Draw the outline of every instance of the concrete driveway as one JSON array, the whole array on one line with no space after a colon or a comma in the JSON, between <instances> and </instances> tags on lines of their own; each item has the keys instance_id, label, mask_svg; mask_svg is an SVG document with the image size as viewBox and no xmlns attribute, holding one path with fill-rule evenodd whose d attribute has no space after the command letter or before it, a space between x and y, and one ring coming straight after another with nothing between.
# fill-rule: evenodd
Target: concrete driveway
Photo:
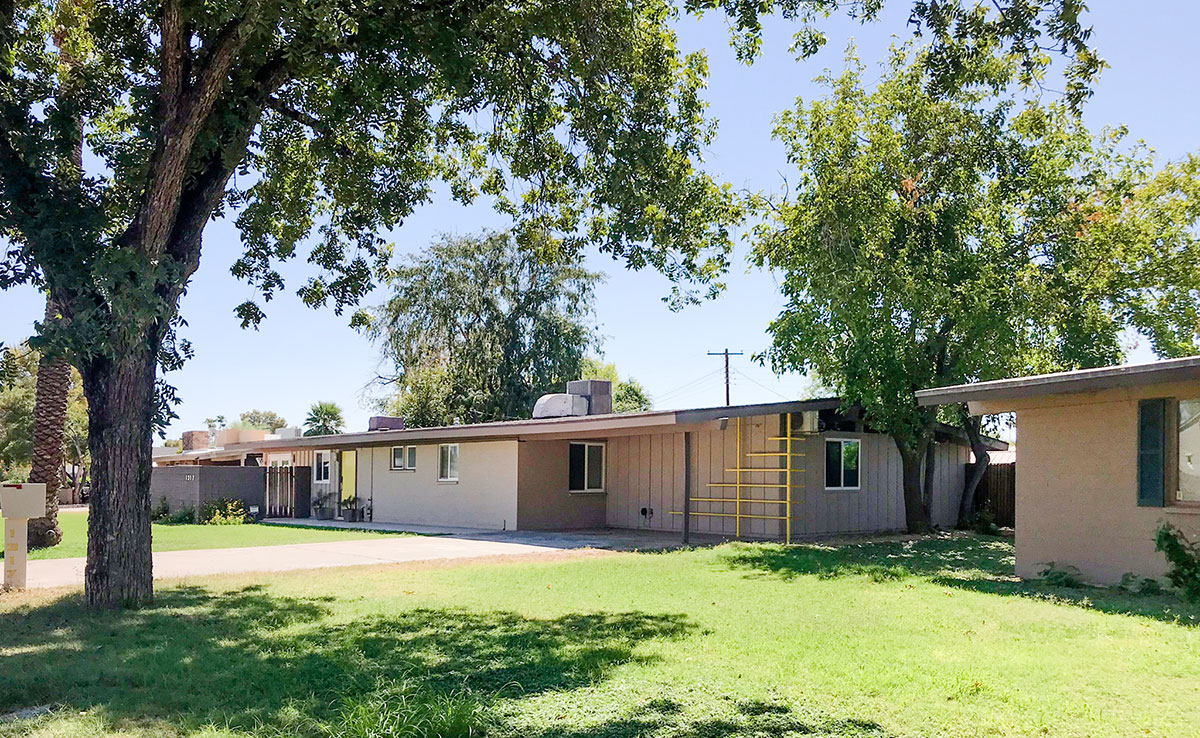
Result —
<instances>
[{"instance_id":1,"label":"concrete driveway","mask_svg":"<svg viewBox=\"0 0 1200 738\"><path fill-rule=\"evenodd\" d=\"M254 572L272 572L335 567L502 556L561 555L564 550L601 549L629 550L667 547L678 543L678 536L643 535L637 531L507 532L458 530L441 535L389 536L378 539L238 548L159 552L153 554L154 579L161 579ZM33 588L83 586L85 558L31 560L28 565L28 587Z\"/></svg>"}]
</instances>

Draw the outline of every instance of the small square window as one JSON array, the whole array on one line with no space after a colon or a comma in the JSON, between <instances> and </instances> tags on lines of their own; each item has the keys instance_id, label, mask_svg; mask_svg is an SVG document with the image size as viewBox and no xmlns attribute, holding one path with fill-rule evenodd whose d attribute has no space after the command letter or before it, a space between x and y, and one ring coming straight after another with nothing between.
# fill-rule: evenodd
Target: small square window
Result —
<instances>
[{"instance_id":1,"label":"small square window","mask_svg":"<svg viewBox=\"0 0 1200 738\"><path fill-rule=\"evenodd\" d=\"M855 490L860 489L860 459L861 441L854 439L827 439L825 447L825 488L833 490Z\"/></svg>"},{"instance_id":2,"label":"small square window","mask_svg":"<svg viewBox=\"0 0 1200 738\"><path fill-rule=\"evenodd\" d=\"M391 447L391 455L390 470L404 470L406 467L406 447L403 446Z\"/></svg>"},{"instance_id":3,"label":"small square window","mask_svg":"<svg viewBox=\"0 0 1200 738\"><path fill-rule=\"evenodd\" d=\"M458 481L459 444L443 444L439 446L439 481Z\"/></svg>"}]
</instances>

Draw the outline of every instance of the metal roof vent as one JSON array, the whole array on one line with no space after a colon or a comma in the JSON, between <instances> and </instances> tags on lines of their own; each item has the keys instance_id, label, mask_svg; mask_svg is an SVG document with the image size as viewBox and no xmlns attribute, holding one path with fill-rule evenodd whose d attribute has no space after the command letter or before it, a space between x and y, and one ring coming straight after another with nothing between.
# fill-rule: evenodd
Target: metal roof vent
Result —
<instances>
[{"instance_id":1,"label":"metal roof vent","mask_svg":"<svg viewBox=\"0 0 1200 738\"><path fill-rule=\"evenodd\" d=\"M535 402L532 418L568 417L607 414L612 413L612 382L605 380L578 380L567 382L567 394L558 393L544 395Z\"/></svg>"},{"instance_id":2,"label":"metal roof vent","mask_svg":"<svg viewBox=\"0 0 1200 738\"><path fill-rule=\"evenodd\" d=\"M542 395L536 402L532 414L532 418L546 418L584 416L588 415L588 403L587 398L579 395L560 393Z\"/></svg>"}]
</instances>

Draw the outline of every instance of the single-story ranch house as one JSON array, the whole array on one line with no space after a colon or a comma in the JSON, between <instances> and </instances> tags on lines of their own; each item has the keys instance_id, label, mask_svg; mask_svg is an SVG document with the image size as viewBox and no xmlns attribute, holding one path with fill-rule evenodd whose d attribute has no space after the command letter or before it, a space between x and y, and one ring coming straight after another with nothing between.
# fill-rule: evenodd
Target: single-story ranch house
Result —
<instances>
[{"instance_id":1,"label":"single-story ranch house","mask_svg":"<svg viewBox=\"0 0 1200 738\"><path fill-rule=\"evenodd\" d=\"M488 529L551 529L614 528L682 531L687 510L691 532L768 539L902 530L905 526L899 453L890 437L869 431L853 413L843 413L837 398L686 410L612 414L607 382L571 383L568 394L543 397L533 419L441 427L392 429L336 435L269 440L156 460L160 465L186 463L231 463L301 467L310 475L312 510L332 508L339 517L352 508L374 522ZM946 427L938 434L932 502L934 522L946 527L955 524L969 450L953 428Z\"/></svg>"},{"instance_id":2,"label":"single-story ranch house","mask_svg":"<svg viewBox=\"0 0 1200 738\"><path fill-rule=\"evenodd\" d=\"M1200 532L1200 356L1141 365L1119 366L932 389L918 392L919 402L926 405L966 402L974 415L1016 412L1020 454L1016 475L1016 572L1023 577L1035 576L1049 565L1077 567L1085 578L1096 583L1118 583L1126 573L1154 577L1163 575L1167 561L1155 549L1155 531L1163 520L1173 524L1194 540Z\"/></svg>"}]
</instances>

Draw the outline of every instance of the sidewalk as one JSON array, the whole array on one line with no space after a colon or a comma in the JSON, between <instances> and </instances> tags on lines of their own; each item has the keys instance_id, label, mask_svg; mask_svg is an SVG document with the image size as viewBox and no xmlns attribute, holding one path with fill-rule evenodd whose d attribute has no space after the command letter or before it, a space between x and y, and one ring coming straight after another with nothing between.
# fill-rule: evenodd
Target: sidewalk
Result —
<instances>
[{"instance_id":1,"label":"sidewalk","mask_svg":"<svg viewBox=\"0 0 1200 738\"><path fill-rule=\"evenodd\" d=\"M563 547L437 536L382 537L383 539L237 548L161 552L153 554L154 579L254 572L268 572L448 559L561 552ZM28 585L30 589L83 585L85 558L31 560L28 565Z\"/></svg>"}]
</instances>

